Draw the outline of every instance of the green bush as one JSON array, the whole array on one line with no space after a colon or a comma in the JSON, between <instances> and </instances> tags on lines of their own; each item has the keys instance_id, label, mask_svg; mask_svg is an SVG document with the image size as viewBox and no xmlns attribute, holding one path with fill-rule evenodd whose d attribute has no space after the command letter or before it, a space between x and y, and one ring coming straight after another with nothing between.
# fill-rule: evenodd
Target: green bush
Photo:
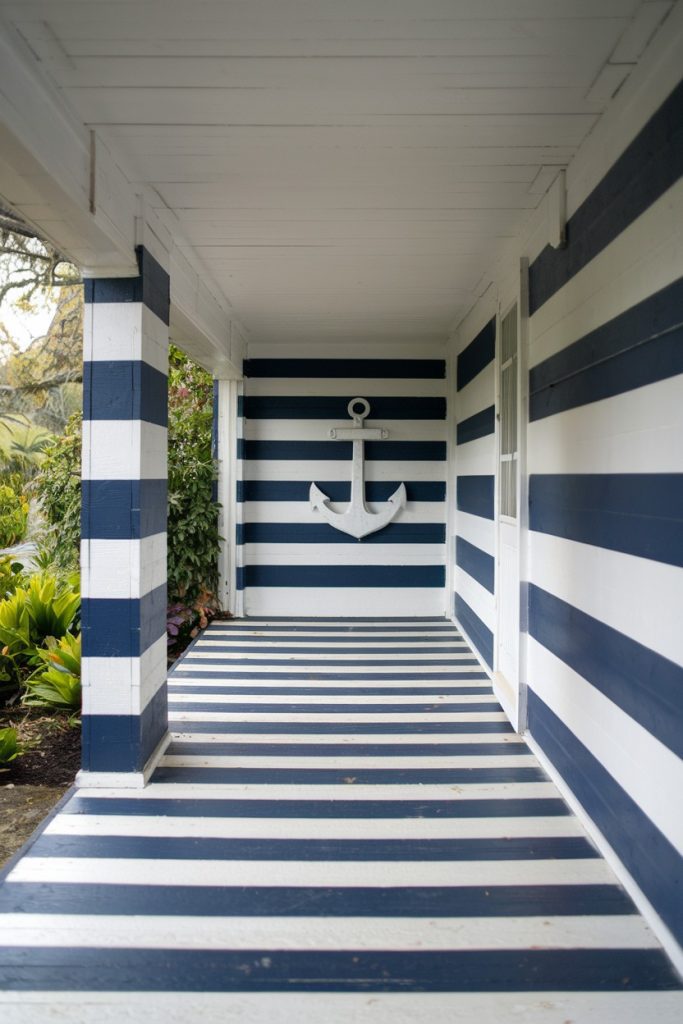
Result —
<instances>
[{"instance_id":1,"label":"green bush","mask_svg":"<svg viewBox=\"0 0 683 1024\"><path fill-rule=\"evenodd\" d=\"M13 546L25 538L28 524L29 505L27 499L8 485L0 484L0 548Z\"/></svg>"},{"instance_id":2,"label":"green bush","mask_svg":"<svg viewBox=\"0 0 683 1024\"><path fill-rule=\"evenodd\" d=\"M48 528L48 533L44 543L47 553L43 553L44 562L53 561L55 565L64 568L73 568L78 565L80 541L81 487L81 415L77 414L69 419L63 434L46 447L41 471L36 480L35 487Z\"/></svg>"},{"instance_id":3,"label":"green bush","mask_svg":"<svg viewBox=\"0 0 683 1024\"><path fill-rule=\"evenodd\" d=\"M16 590L24 581L24 566L20 563L15 561L11 555L0 556L0 601L12 595Z\"/></svg>"},{"instance_id":4,"label":"green bush","mask_svg":"<svg viewBox=\"0 0 683 1024\"><path fill-rule=\"evenodd\" d=\"M41 668L26 681L26 694L23 699L24 704L28 705L80 711L81 703L81 634L75 637L67 634L58 641L51 637L47 639L47 650L37 649L36 654L46 667Z\"/></svg>"},{"instance_id":5,"label":"green bush","mask_svg":"<svg viewBox=\"0 0 683 1024\"><path fill-rule=\"evenodd\" d=\"M168 602L182 601L186 605L210 605L217 585L217 560L219 551L218 506L213 500L213 484L216 477L216 468L211 449L213 406L213 381L211 375L193 363L179 350L171 346L169 360L168 545ZM80 477L81 443L80 416L69 419L65 433L47 448L36 488L49 529L46 545L50 552L41 556L47 566L51 555L58 566L71 567L78 563L80 535Z\"/></svg>"}]
</instances>

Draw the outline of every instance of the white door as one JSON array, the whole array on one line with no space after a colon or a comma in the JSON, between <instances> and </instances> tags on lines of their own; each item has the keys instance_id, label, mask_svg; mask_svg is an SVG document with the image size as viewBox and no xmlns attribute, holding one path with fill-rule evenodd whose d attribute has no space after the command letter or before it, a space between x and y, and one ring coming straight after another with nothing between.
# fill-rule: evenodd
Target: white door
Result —
<instances>
[{"instance_id":1,"label":"white door","mask_svg":"<svg viewBox=\"0 0 683 1024\"><path fill-rule=\"evenodd\" d=\"M498 382L498 448L497 517L498 540L497 547L497 621L494 687L502 705L516 727L518 715L520 603L519 444L520 431L519 416L520 367L518 317L518 303L516 302L501 315L497 364Z\"/></svg>"}]
</instances>

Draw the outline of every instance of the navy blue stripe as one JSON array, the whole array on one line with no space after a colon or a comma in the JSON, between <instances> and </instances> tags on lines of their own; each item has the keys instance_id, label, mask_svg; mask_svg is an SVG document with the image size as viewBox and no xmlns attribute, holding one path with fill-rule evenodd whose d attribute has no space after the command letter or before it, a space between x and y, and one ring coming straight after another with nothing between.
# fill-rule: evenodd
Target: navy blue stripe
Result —
<instances>
[{"instance_id":1,"label":"navy blue stripe","mask_svg":"<svg viewBox=\"0 0 683 1024\"><path fill-rule=\"evenodd\" d=\"M165 324L169 324L170 292L170 280L169 275L145 247L139 245L136 250L139 270L139 276L126 278L92 278L84 280L84 302L89 303L142 303L160 318Z\"/></svg>"},{"instance_id":2,"label":"navy blue stripe","mask_svg":"<svg viewBox=\"0 0 683 1024\"><path fill-rule=\"evenodd\" d=\"M492 318L462 352L457 356L457 391L461 390L472 380L488 365L492 362L495 357L496 320Z\"/></svg>"},{"instance_id":3,"label":"navy blue stripe","mask_svg":"<svg viewBox=\"0 0 683 1024\"><path fill-rule=\"evenodd\" d=\"M484 992L633 991L678 990L683 986L664 952L659 949L570 949L421 951L397 952L354 950L335 951L251 949L245 950L151 949L15 947L0 954L0 983L9 990L176 992L357 992L361 993L452 992Z\"/></svg>"},{"instance_id":4,"label":"navy blue stripe","mask_svg":"<svg viewBox=\"0 0 683 1024\"><path fill-rule=\"evenodd\" d=\"M466 756L529 756L529 750L525 743L518 742L420 743L271 743L206 742L192 740L188 741L174 741L167 750L167 754L199 756L295 756L299 757L334 756L348 757L367 756L405 757L410 756L446 756L456 758Z\"/></svg>"},{"instance_id":5,"label":"navy blue stripe","mask_svg":"<svg viewBox=\"0 0 683 1024\"><path fill-rule=\"evenodd\" d=\"M83 539L138 539L167 531L167 480L155 480L82 480L82 493L81 533Z\"/></svg>"},{"instance_id":6,"label":"navy blue stripe","mask_svg":"<svg viewBox=\"0 0 683 1024\"><path fill-rule=\"evenodd\" d=\"M338 441L248 441L238 444L238 457L255 460L336 461L349 462L352 457L352 442ZM364 447L366 461L446 461L446 442L434 441L366 441Z\"/></svg>"},{"instance_id":7,"label":"navy blue stripe","mask_svg":"<svg viewBox=\"0 0 683 1024\"><path fill-rule=\"evenodd\" d=\"M497 917L627 915L636 913L633 903L618 885L599 884L577 885L557 885L373 887L181 886L76 883L42 884L15 882L0 887L0 912L8 913L182 916L317 917ZM26 958L29 963L37 962L36 950L32 949ZM567 978L559 980L557 990L564 991ZM357 808L366 801L355 801ZM599 950L586 950L592 955ZM85 973L81 961L80 974ZM142 951L134 949L136 957ZM152 801L138 801L147 805Z\"/></svg>"},{"instance_id":8,"label":"navy blue stripe","mask_svg":"<svg viewBox=\"0 0 683 1024\"><path fill-rule=\"evenodd\" d=\"M425 951L395 952L356 950L333 951L252 949L232 950L15 947L3 953L0 962L0 983L10 991L255 992L401 993L412 992L501 992L630 991L679 990L683 987L665 953L659 949L566 949Z\"/></svg>"},{"instance_id":9,"label":"navy blue stripe","mask_svg":"<svg viewBox=\"0 0 683 1024\"><path fill-rule=\"evenodd\" d=\"M67 814L221 818L268 818L341 819L345 818L374 819L456 819L510 817L566 817L571 815L569 808L559 797L534 799L512 798L457 800L452 799L438 800L292 800L288 799L260 800L217 798L172 798L102 797L84 796L77 792L63 811Z\"/></svg>"},{"instance_id":10,"label":"navy blue stripe","mask_svg":"<svg viewBox=\"0 0 683 1024\"><path fill-rule=\"evenodd\" d=\"M175 708L185 711L206 711L236 713L280 714L286 710L287 713L344 714L372 713L376 714L423 713L430 713L438 715L443 713L488 712L500 712L500 706L494 702L441 702L433 699L429 702L423 703L392 704L359 702L358 704L317 704L291 702L287 704L247 703L185 702L173 704ZM210 672L204 674L211 678Z\"/></svg>"},{"instance_id":11,"label":"navy blue stripe","mask_svg":"<svg viewBox=\"0 0 683 1024\"><path fill-rule=\"evenodd\" d=\"M529 272L530 314L535 313L547 300L602 251L676 182L683 172L683 83L680 83L647 123L569 220L567 224L567 245L563 250L547 246L532 264Z\"/></svg>"},{"instance_id":12,"label":"navy blue stripe","mask_svg":"<svg viewBox=\"0 0 683 1024\"><path fill-rule=\"evenodd\" d=\"M535 420L636 389L667 378L683 373L683 278L675 282L619 315L530 370L530 420Z\"/></svg>"},{"instance_id":13,"label":"navy blue stripe","mask_svg":"<svg viewBox=\"0 0 683 1024\"><path fill-rule=\"evenodd\" d=\"M85 361L83 368L83 420L139 420L166 427L168 422L168 383L166 375L143 361L112 360L108 361Z\"/></svg>"},{"instance_id":14,"label":"navy blue stripe","mask_svg":"<svg viewBox=\"0 0 683 1024\"><path fill-rule=\"evenodd\" d=\"M192 721L192 733L232 734L297 735L318 734L335 735L352 733L359 736L375 735L450 734L456 735L473 734L508 734L514 732L509 722L505 721L481 722L472 721L450 722L421 721L409 722L356 722L352 724L335 722L288 722L284 723L276 721L236 722L215 721L208 718L204 721Z\"/></svg>"},{"instance_id":15,"label":"navy blue stripe","mask_svg":"<svg viewBox=\"0 0 683 1024\"><path fill-rule=\"evenodd\" d=\"M245 417L249 419L336 419L349 422L348 404L354 397L354 393L343 396L299 396L295 395L245 396L243 408ZM375 396L368 399L370 410L368 424L375 420L444 420L446 415L446 399L442 397L395 397Z\"/></svg>"},{"instance_id":16,"label":"navy blue stripe","mask_svg":"<svg viewBox=\"0 0 683 1024\"><path fill-rule=\"evenodd\" d=\"M553 859L594 859L600 856L596 849L583 837L551 838L530 838L518 837L471 839L325 839L221 838L125 836L92 836L42 835L29 852L30 857L85 857L99 858L173 860L340 861L366 862L381 861L494 861Z\"/></svg>"},{"instance_id":17,"label":"navy blue stripe","mask_svg":"<svg viewBox=\"0 0 683 1024\"><path fill-rule=\"evenodd\" d=\"M558 770L600 831L679 942L683 939L683 858L643 811L590 752L535 693L530 687L528 697L528 719L530 732Z\"/></svg>"},{"instance_id":18,"label":"navy blue stripe","mask_svg":"<svg viewBox=\"0 0 683 1024\"><path fill-rule=\"evenodd\" d=\"M683 567L683 473L646 474L594 474L530 475L529 482L530 529L560 537Z\"/></svg>"},{"instance_id":19,"label":"navy blue stripe","mask_svg":"<svg viewBox=\"0 0 683 1024\"><path fill-rule=\"evenodd\" d=\"M165 734L168 721L168 704L167 687L164 682L140 715L82 715L82 764L85 771L141 771Z\"/></svg>"},{"instance_id":20,"label":"navy blue stripe","mask_svg":"<svg viewBox=\"0 0 683 1024\"><path fill-rule=\"evenodd\" d=\"M396 687L356 687L340 686L312 687L292 686L288 687L276 686L267 687L241 686L202 686L197 683L188 686L181 684L183 679L201 680L207 673L189 673L171 677L182 681L170 685L169 689L173 694L198 695L253 695L257 691L259 695L304 696L320 695L337 696L420 696L432 692L441 696L460 696L481 694L481 687L471 686L446 687L435 684L433 688L427 689L423 687L408 688ZM217 678L213 672L209 678Z\"/></svg>"},{"instance_id":21,"label":"navy blue stripe","mask_svg":"<svg viewBox=\"0 0 683 1024\"><path fill-rule=\"evenodd\" d=\"M495 406L491 405L457 424L457 444L461 445L494 433L495 427Z\"/></svg>"},{"instance_id":22,"label":"navy blue stripe","mask_svg":"<svg viewBox=\"0 0 683 1024\"><path fill-rule=\"evenodd\" d=\"M529 634L585 679L679 756L683 758L683 668L623 634L536 586L529 583Z\"/></svg>"},{"instance_id":23,"label":"navy blue stripe","mask_svg":"<svg viewBox=\"0 0 683 1024\"><path fill-rule=\"evenodd\" d=\"M308 502L309 498L310 482L305 481L267 480L244 480L237 483L237 501L297 501ZM441 481L405 481L408 501L419 501L440 502L445 500L446 484ZM367 501L386 501L400 485L401 481L365 481L365 493ZM350 501L350 481L325 481L323 485L325 493L332 501Z\"/></svg>"},{"instance_id":24,"label":"navy blue stripe","mask_svg":"<svg viewBox=\"0 0 683 1024\"><path fill-rule=\"evenodd\" d=\"M494 594L495 563L493 557L461 537L456 536L456 564L476 580L490 592Z\"/></svg>"},{"instance_id":25,"label":"navy blue stripe","mask_svg":"<svg viewBox=\"0 0 683 1024\"><path fill-rule=\"evenodd\" d=\"M150 646L166 633L167 588L165 583L140 599L83 598L81 604L83 655L90 657L137 657L144 653Z\"/></svg>"},{"instance_id":26,"label":"navy blue stripe","mask_svg":"<svg viewBox=\"0 0 683 1024\"><path fill-rule=\"evenodd\" d=\"M474 645L488 666L492 669L493 661L493 634L462 597L456 593L455 598L455 607L456 617Z\"/></svg>"},{"instance_id":27,"label":"navy blue stripe","mask_svg":"<svg viewBox=\"0 0 683 1024\"><path fill-rule=\"evenodd\" d=\"M456 481L456 500L458 510L489 519L494 520L494 475L459 475Z\"/></svg>"},{"instance_id":28,"label":"navy blue stripe","mask_svg":"<svg viewBox=\"0 0 683 1024\"><path fill-rule=\"evenodd\" d=\"M335 529L327 523L245 523L238 533L237 543L286 543L301 544L312 543L359 544L358 540ZM442 544L445 540L445 523L390 523L381 530L362 539L361 543L372 544L384 543L395 544ZM322 488L327 495L326 485L322 484Z\"/></svg>"},{"instance_id":29,"label":"navy blue stripe","mask_svg":"<svg viewBox=\"0 0 683 1024\"><path fill-rule=\"evenodd\" d=\"M449 785L548 782L547 776L541 768L487 768L407 769L403 768L383 769L360 768L354 765L345 768L331 769L250 768L246 767L225 768L197 767L160 767L154 773L151 781L155 783L289 785L339 785L444 784Z\"/></svg>"},{"instance_id":30,"label":"navy blue stripe","mask_svg":"<svg viewBox=\"0 0 683 1024\"><path fill-rule=\"evenodd\" d=\"M445 571L442 565L293 565L269 565L258 564L244 566L244 582L246 587L316 587L327 588L350 587L397 587L412 588L443 587L445 582Z\"/></svg>"},{"instance_id":31,"label":"navy blue stripe","mask_svg":"<svg viewBox=\"0 0 683 1024\"><path fill-rule=\"evenodd\" d=\"M350 378L377 379L445 379L445 360L433 359L329 359L325 358L313 359L298 358L288 359L269 359L257 358L244 361L244 375L251 378Z\"/></svg>"}]
</instances>

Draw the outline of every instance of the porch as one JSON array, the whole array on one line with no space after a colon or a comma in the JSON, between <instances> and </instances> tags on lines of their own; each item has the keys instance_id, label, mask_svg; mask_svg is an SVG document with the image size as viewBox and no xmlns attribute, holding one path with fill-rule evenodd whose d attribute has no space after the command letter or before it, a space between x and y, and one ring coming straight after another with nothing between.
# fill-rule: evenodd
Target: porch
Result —
<instances>
[{"instance_id":1,"label":"porch","mask_svg":"<svg viewBox=\"0 0 683 1024\"><path fill-rule=\"evenodd\" d=\"M512 730L476 657L451 622L444 620L316 620L231 621L210 626L172 671L168 687L172 742L145 790L80 789L73 793L6 877L0 889L0 1004L7 1020L133 1021L272 1021L454 1021L595 1022L679 1021L683 1008L682 985L653 934L523 739Z\"/></svg>"}]
</instances>

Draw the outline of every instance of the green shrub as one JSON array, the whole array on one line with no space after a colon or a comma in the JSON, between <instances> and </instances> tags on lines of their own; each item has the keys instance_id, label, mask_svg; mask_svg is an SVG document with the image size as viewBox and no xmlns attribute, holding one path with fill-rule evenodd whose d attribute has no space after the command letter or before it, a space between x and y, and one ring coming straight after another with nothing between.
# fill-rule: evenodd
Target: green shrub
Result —
<instances>
[{"instance_id":1,"label":"green shrub","mask_svg":"<svg viewBox=\"0 0 683 1024\"><path fill-rule=\"evenodd\" d=\"M51 562L62 568L75 568L78 564L80 539L81 487L81 414L75 414L68 420L64 433L52 441L45 449L41 471L35 482L35 488L48 528L43 554L44 564Z\"/></svg>"},{"instance_id":2,"label":"green shrub","mask_svg":"<svg viewBox=\"0 0 683 1024\"><path fill-rule=\"evenodd\" d=\"M15 591L22 583L24 579L24 568L22 564L15 561L11 555L0 556L0 601L12 595Z\"/></svg>"},{"instance_id":3,"label":"green shrub","mask_svg":"<svg viewBox=\"0 0 683 1024\"><path fill-rule=\"evenodd\" d=\"M18 757L21 753L18 742L16 729L12 727L0 728L0 766L6 766Z\"/></svg>"},{"instance_id":4,"label":"green shrub","mask_svg":"<svg viewBox=\"0 0 683 1024\"><path fill-rule=\"evenodd\" d=\"M213 500L213 485L216 478L216 465L212 455L213 381L211 375L196 365L172 345L169 356L169 480L168 539L168 590L169 602L180 599L186 604L192 604L201 598L201 603L207 603L207 597L215 592L217 584L217 562L220 544L218 528L218 506Z\"/></svg>"},{"instance_id":5,"label":"green shrub","mask_svg":"<svg viewBox=\"0 0 683 1024\"><path fill-rule=\"evenodd\" d=\"M38 670L26 683L26 694L22 702L29 706L39 706L80 711L81 703L81 635L74 637L68 633L58 641L51 637L47 639L47 650L37 649L36 654L46 667Z\"/></svg>"},{"instance_id":6,"label":"green shrub","mask_svg":"<svg viewBox=\"0 0 683 1024\"><path fill-rule=\"evenodd\" d=\"M0 548L13 546L25 538L28 524L29 505L27 499L8 485L0 484Z\"/></svg>"}]
</instances>

